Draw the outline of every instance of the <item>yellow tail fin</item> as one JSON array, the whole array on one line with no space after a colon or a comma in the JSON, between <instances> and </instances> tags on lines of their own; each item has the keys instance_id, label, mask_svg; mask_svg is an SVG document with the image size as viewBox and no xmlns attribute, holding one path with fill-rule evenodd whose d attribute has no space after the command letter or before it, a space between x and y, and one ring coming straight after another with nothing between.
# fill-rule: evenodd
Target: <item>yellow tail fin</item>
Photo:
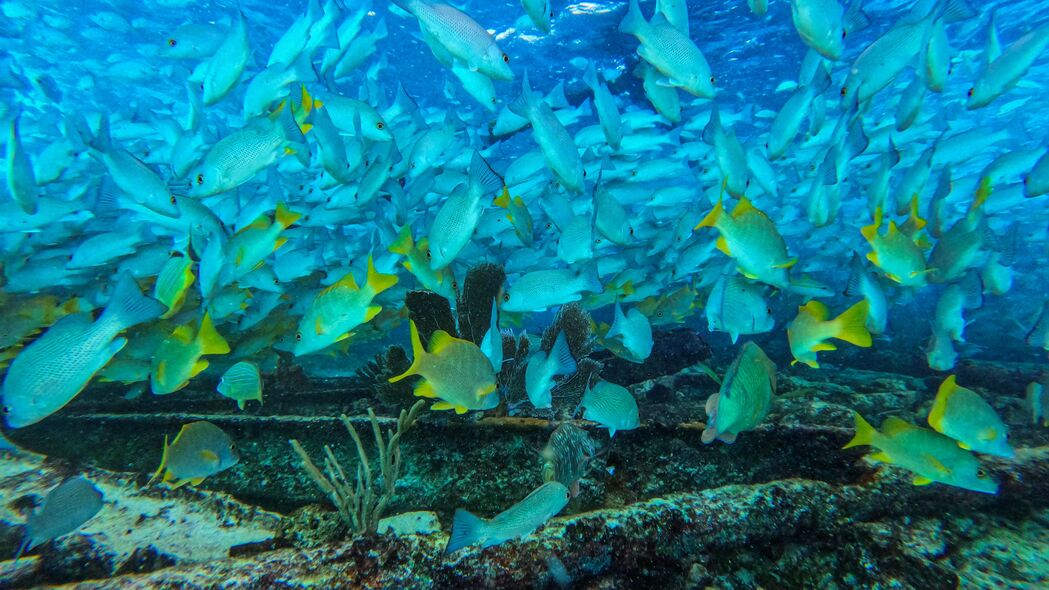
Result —
<instances>
[{"instance_id":1,"label":"yellow tail fin","mask_svg":"<svg viewBox=\"0 0 1049 590\"><path fill-rule=\"evenodd\" d=\"M287 228L301 218L302 214L289 210L283 202L279 202L276 207L275 218L277 224L284 228Z\"/></svg>"},{"instance_id":2,"label":"yellow tail fin","mask_svg":"<svg viewBox=\"0 0 1049 590\"><path fill-rule=\"evenodd\" d=\"M697 229L705 227L714 227L724 212L723 201L719 197L719 199L712 211L708 213L698 225L693 229Z\"/></svg>"},{"instance_id":3,"label":"yellow tail fin","mask_svg":"<svg viewBox=\"0 0 1049 590\"><path fill-rule=\"evenodd\" d=\"M373 260L370 256L368 262L367 281L367 285L375 295L388 289L396 284L398 280L396 275L379 274L374 265Z\"/></svg>"},{"instance_id":4,"label":"yellow tail fin","mask_svg":"<svg viewBox=\"0 0 1049 590\"><path fill-rule=\"evenodd\" d=\"M427 354L422 345L418 330L414 321L410 321L410 331L413 355L413 360L411 365L406 372L400 375L389 378L388 382L393 383L397 382L409 376L417 374L419 368L423 359Z\"/></svg>"},{"instance_id":5,"label":"yellow tail fin","mask_svg":"<svg viewBox=\"0 0 1049 590\"><path fill-rule=\"evenodd\" d=\"M408 255L414 246L410 225L406 224L400 231L397 237L390 245L388 249L390 252L403 255Z\"/></svg>"},{"instance_id":6,"label":"yellow tail fin","mask_svg":"<svg viewBox=\"0 0 1049 590\"><path fill-rule=\"evenodd\" d=\"M875 237L883 219L883 212L881 207L877 207L874 214L874 218L872 224L861 227L861 233L868 242L872 242Z\"/></svg>"},{"instance_id":7,"label":"yellow tail fin","mask_svg":"<svg viewBox=\"0 0 1049 590\"><path fill-rule=\"evenodd\" d=\"M845 449L857 446L863 446L872 445L877 434L877 432L858 412L854 412L855 429L856 431L854 437L842 448Z\"/></svg>"},{"instance_id":8,"label":"yellow tail fin","mask_svg":"<svg viewBox=\"0 0 1049 590\"><path fill-rule=\"evenodd\" d=\"M930 426L937 431L943 432L942 423L948 401L951 396L957 389L956 379L955 375L949 375L940 386L927 419Z\"/></svg>"},{"instance_id":9,"label":"yellow tail fin","mask_svg":"<svg viewBox=\"0 0 1049 590\"><path fill-rule=\"evenodd\" d=\"M168 441L168 436L165 435L163 446L161 462L157 469L146 485L149 485L159 477L165 468L168 457L169 446Z\"/></svg>"},{"instance_id":10,"label":"yellow tail fin","mask_svg":"<svg viewBox=\"0 0 1049 590\"><path fill-rule=\"evenodd\" d=\"M866 327L866 322L870 304L864 299L854 305L837 317L834 321L836 330L834 337L861 347L870 347L872 343L872 338Z\"/></svg>"},{"instance_id":11,"label":"yellow tail fin","mask_svg":"<svg viewBox=\"0 0 1049 590\"><path fill-rule=\"evenodd\" d=\"M209 313L205 313L204 317L197 335L197 339L201 344L201 354L226 354L230 352L230 348L228 343L216 330Z\"/></svg>"}]
</instances>

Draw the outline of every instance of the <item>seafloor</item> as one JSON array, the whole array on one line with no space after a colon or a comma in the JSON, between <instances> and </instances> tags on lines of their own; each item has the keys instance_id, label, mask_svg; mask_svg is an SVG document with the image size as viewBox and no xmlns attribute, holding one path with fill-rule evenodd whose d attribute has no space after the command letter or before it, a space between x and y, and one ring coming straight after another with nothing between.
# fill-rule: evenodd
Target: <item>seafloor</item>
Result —
<instances>
[{"instance_id":1,"label":"seafloor","mask_svg":"<svg viewBox=\"0 0 1049 590\"><path fill-rule=\"evenodd\" d=\"M240 412L203 381L174 396L125 400L123 387L93 387L62 412L35 426L8 433L21 446L44 455L0 454L0 554L15 555L27 509L65 476L82 471L105 493L106 507L76 533L46 544L16 562L0 562L0 587L158 588L556 588L547 558L559 557L577 588L1049 588L1049 429L1031 423L1023 401L1024 386L1045 370L1036 365L965 361L957 367L958 381L986 395L1009 426L1016 459L983 459L988 471L1002 483L995 497L941 485L913 486L907 472L867 461L864 448L840 450L852 435L852 409L876 423L889 414L922 423L943 375L915 376L835 367L829 358L821 370L780 367L778 396L766 422L731 445L701 445L705 400L718 386L696 366L704 360L720 375L730 359L714 358L700 336L682 328L658 334L657 351L644 366L627 366L606 360L602 375L630 383L639 403L643 426L608 439L605 430L579 420L604 447L567 510L528 538L485 549L470 548L449 557L442 554L453 510L462 506L487 518L510 506L542 482L540 450L564 413L512 417L504 410L463 416L428 411L402 441L404 472L387 515L426 511L395 519L397 533L353 538L300 466L287 441L298 438L310 454L331 442L344 465L353 470L356 456L337 416L343 412L365 427L368 406L389 417L412 402L410 396L378 385L389 369L380 362L351 378L318 380L286 365L266 383L265 405ZM162 437L195 419L208 419L234 436L242 462L193 489L145 485L159 460Z\"/></svg>"}]
</instances>

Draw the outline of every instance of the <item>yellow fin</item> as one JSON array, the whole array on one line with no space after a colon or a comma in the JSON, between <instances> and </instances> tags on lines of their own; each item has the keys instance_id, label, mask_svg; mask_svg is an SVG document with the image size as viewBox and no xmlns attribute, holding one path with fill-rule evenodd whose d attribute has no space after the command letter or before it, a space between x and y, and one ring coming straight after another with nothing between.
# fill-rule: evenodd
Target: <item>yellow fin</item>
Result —
<instances>
[{"instance_id":1,"label":"yellow fin","mask_svg":"<svg viewBox=\"0 0 1049 590\"><path fill-rule=\"evenodd\" d=\"M881 225L883 217L883 213L881 207L877 207L875 211L873 222L870 225L861 227L861 233L868 242L873 242Z\"/></svg>"},{"instance_id":2,"label":"yellow fin","mask_svg":"<svg viewBox=\"0 0 1049 590\"><path fill-rule=\"evenodd\" d=\"M190 373L190 377L193 377L197 375L206 370L209 365L209 361L203 359L199 359L193 366Z\"/></svg>"},{"instance_id":3,"label":"yellow fin","mask_svg":"<svg viewBox=\"0 0 1049 590\"><path fill-rule=\"evenodd\" d=\"M835 345L831 343L827 342L822 342L814 345L811 349L815 352L832 351L836 351L837 349Z\"/></svg>"},{"instance_id":4,"label":"yellow fin","mask_svg":"<svg viewBox=\"0 0 1049 590\"><path fill-rule=\"evenodd\" d=\"M922 486L927 485L933 483L933 480L923 476L916 475L912 481L913 485L918 486Z\"/></svg>"},{"instance_id":5,"label":"yellow fin","mask_svg":"<svg viewBox=\"0 0 1049 590\"><path fill-rule=\"evenodd\" d=\"M193 337L193 329L188 325L182 325L175 328L171 335L175 339L184 344L192 343Z\"/></svg>"},{"instance_id":6,"label":"yellow fin","mask_svg":"<svg viewBox=\"0 0 1049 590\"><path fill-rule=\"evenodd\" d=\"M150 484L160 476L166 466L169 452L168 436L165 435L163 445L161 462L157 469L146 485Z\"/></svg>"},{"instance_id":7,"label":"yellow fin","mask_svg":"<svg viewBox=\"0 0 1049 590\"><path fill-rule=\"evenodd\" d=\"M431 337L429 344L429 350L430 354L440 354L443 350L456 341L456 339L446 332L442 330L436 330Z\"/></svg>"},{"instance_id":8,"label":"yellow fin","mask_svg":"<svg viewBox=\"0 0 1049 590\"><path fill-rule=\"evenodd\" d=\"M752 204L749 199L745 197L741 197L731 214L734 219L750 211L758 211Z\"/></svg>"},{"instance_id":9,"label":"yellow fin","mask_svg":"<svg viewBox=\"0 0 1049 590\"><path fill-rule=\"evenodd\" d=\"M943 381L939 387L927 420L930 426L937 431L943 432L942 422L946 409L949 398L957 391L956 379L955 375L950 375Z\"/></svg>"},{"instance_id":10,"label":"yellow fin","mask_svg":"<svg viewBox=\"0 0 1049 590\"><path fill-rule=\"evenodd\" d=\"M451 410L456 407L452 404L445 401L441 401L433 404L429 409L437 411L447 410Z\"/></svg>"},{"instance_id":11,"label":"yellow fin","mask_svg":"<svg viewBox=\"0 0 1049 590\"><path fill-rule=\"evenodd\" d=\"M455 405L454 408L455 412L459 415L464 414L469 411L465 406L459 405Z\"/></svg>"},{"instance_id":12,"label":"yellow fin","mask_svg":"<svg viewBox=\"0 0 1049 590\"><path fill-rule=\"evenodd\" d=\"M166 376L167 360L160 360L157 366L156 373L156 380L161 383L165 382Z\"/></svg>"},{"instance_id":13,"label":"yellow fin","mask_svg":"<svg viewBox=\"0 0 1049 590\"><path fill-rule=\"evenodd\" d=\"M978 436L979 440L984 441L995 441L998 437L998 432L993 428L986 428L981 430Z\"/></svg>"},{"instance_id":14,"label":"yellow fin","mask_svg":"<svg viewBox=\"0 0 1049 590\"><path fill-rule=\"evenodd\" d=\"M835 328L835 338L842 340L861 347L870 347L872 343L872 338L866 327L866 323L869 310L869 302L864 299L849 308L834 320Z\"/></svg>"},{"instance_id":15,"label":"yellow fin","mask_svg":"<svg viewBox=\"0 0 1049 590\"><path fill-rule=\"evenodd\" d=\"M389 378L388 382L393 383L401 380L408 376L416 374L421 365L422 360L427 353L423 348L419 334L414 321L410 321L410 336L412 345L413 357L413 362L406 372L397 376ZM419 390L419 386L416 389L416 395L420 395Z\"/></svg>"},{"instance_id":16,"label":"yellow fin","mask_svg":"<svg viewBox=\"0 0 1049 590\"><path fill-rule=\"evenodd\" d=\"M382 307L377 305L373 305L368 307L365 313L365 317L364 321L367 322L374 318L377 314L381 312Z\"/></svg>"},{"instance_id":17,"label":"yellow fin","mask_svg":"<svg viewBox=\"0 0 1049 590\"><path fill-rule=\"evenodd\" d=\"M826 305L817 300L810 300L798 309L801 312L807 313L816 319L821 321L826 320L829 315L829 311Z\"/></svg>"},{"instance_id":18,"label":"yellow fin","mask_svg":"<svg viewBox=\"0 0 1049 590\"><path fill-rule=\"evenodd\" d=\"M302 214L290 211L283 202L278 202L275 213L275 220L282 228L286 228L302 217Z\"/></svg>"},{"instance_id":19,"label":"yellow fin","mask_svg":"<svg viewBox=\"0 0 1049 590\"><path fill-rule=\"evenodd\" d=\"M715 227L717 223L724 211L722 199L720 197L712 211L707 214L693 229L697 229L705 227Z\"/></svg>"},{"instance_id":20,"label":"yellow fin","mask_svg":"<svg viewBox=\"0 0 1049 590\"><path fill-rule=\"evenodd\" d=\"M228 342L217 332L211 319L209 313L205 313L199 330L197 335L197 339L201 346L201 354L226 354L230 352L230 348Z\"/></svg>"},{"instance_id":21,"label":"yellow fin","mask_svg":"<svg viewBox=\"0 0 1049 590\"><path fill-rule=\"evenodd\" d=\"M889 436L895 435L918 428L918 427L896 416L889 416L882 422L882 433Z\"/></svg>"},{"instance_id":22,"label":"yellow fin","mask_svg":"<svg viewBox=\"0 0 1049 590\"><path fill-rule=\"evenodd\" d=\"M919 206L919 201L918 194L916 193L912 196L910 210L910 217L913 227L917 230L921 230L927 225L927 221L920 217L918 208Z\"/></svg>"},{"instance_id":23,"label":"yellow fin","mask_svg":"<svg viewBox=\"0 0 1049 590\"><path fill-rule=\"evenodd\" d=\"M867 458L884 463L893 463L892 458L888 454L883 451L879 451L868 455Z\"/></svg>"},{"instance_id":24,"label":"yellow fin","mask_svg":"<svg viewBox=\"0 0 1049 590\"><path fill-rule=\"evenodd\" d=\"M510 202L511 204L511 199L508 191L508 187L504 185L502 194L495 198L494 205L501 208L509 208Z\"/></svg>"},{"instance_id":25,"label":"yellow fin","mask_svg":"<svg viewBox=\"0 0 1049 590\"><path fill-rule=\"evenodd\" d=\"M205 461L212 462L217 462L219 459L218 455L214 452L208 449L200 450L200 458Z\"/></svg>"},{"instance_id":26,"label":"yellow fin","mask_svg":"<svg viewBox=\"0 0 1049 590\"><path fill-rule=\"evenodd\" d=\"M933 455L926 453L925 456L929 462L937 471L946 475L950 474L952 470L947 467Z\"/></svg>"},{"instance_id":27,"label":"yellow fin","mask_svg":"<svg viewBox=\"0 0 1049 590\"><path fill-rule=\"evenodd\" d=\"M731 251L723 235L718 237L716 244L717 249L724 253L726 255L731 257L732 255Z\"/></svg>"},{"instance_id":28,"label":"yellow fin","mask_svg":"<svg viewBox=\"0 0 1049 590\"><path fill-rule=\"evenodd\" d=\"M434 386L427 381L421 381L415 388L413 394L418 397L431 398L437 398L438 394Z\"/></svg>"},{"instance_id":29,"label":"yellow fin","mask_svg":"<svg viewBox=\"0 0 1049 590\"><path fill-rule=\"evenodd\" d=\"M863 446L872 445L878 433L858 412L854 412L853 414L856 433L852 439L842 448L845 449L857 446Z\"/></svg>"},{"instance_id":30,"label":"yellow fin","mask_svg":"<svg viewBox=\"0 0 1049 590\"><path fill-rule=\"evenodd\" d=\"M966 450L972 450L972 448L970 445L966 443L961 441L957 441L958 446L963 449Z\"/></svg>"},{"instance_id":31,"label":"yellow fin","mask_svg":"<svg viewBox=\"0 0 1049 590\"><path fill-rule=\"evenodd\" d=\"M788 269L794 266L798 262L798 258L794 257L786 262L772 266L772 268L781 269Z\"/></svg>"},{"instance_id":32,"label":"yellow fin","mask_svg":"<svg viewBox=\"0 0 1049 590\"><path fill-rule=\"evenodd\" d=\"M367 280L367 284L373 294L378 294L388 289L396 284L398 280L396 275L381 274L376 271L372 257L370 255L368 261Z\"/></svg>"},{"instance_id":33,"label":"yellow fin","mask_svg":"<svg viewBox=\"0 0 1049 590\"><path fill-rule=\"evenodd\" d=\"M411 251L414 245L410 225L406 224L400 231L397 237L390 245L387 249L391 252L403 255L408 255Z\"/></svg>"}]
</instances>

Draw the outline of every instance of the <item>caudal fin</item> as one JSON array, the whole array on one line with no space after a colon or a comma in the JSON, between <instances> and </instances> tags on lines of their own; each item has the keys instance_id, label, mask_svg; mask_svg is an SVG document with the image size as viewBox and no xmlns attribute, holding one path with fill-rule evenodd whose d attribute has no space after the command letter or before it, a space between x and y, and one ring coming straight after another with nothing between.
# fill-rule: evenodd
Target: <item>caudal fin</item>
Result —
<instances>
[{"instance_id":1,"label":"caudal fin","mask_svg":"<svg viewBox=\"0 0 1049 590\"><path fill-rule=\"evenodd\" d=\"M719 199L712 211L711 211L696 225L694 229L697 229L705 227L714 227L724 212L723 201Z\"/></svg>"},{"instance_id":2,"label":"caudal fin","mask_svg":"<svg viewBox=\"0 0 1049 590\"><path fill-rule=\"evenodd\" d=\"M564 331L561 331L556 338L549 355L548 358L552 358L557 360L557 364L556 375L566 375L576 372L577 365L568 346Z\"/></svg>"},{"instance_id":3,"label":"caudal fin","mask_svg":"<svg viewBox=\"0 0 1049 590\"><path fill-rule=\"evenodd\" d=\"M411 366L403 374L389 378L388 382L393 383L397 382L411 375L415 375L420 367L423 358L427 354L422 345L418 330L414 321L410 321L410 333L413 355L413 360Z\"/></svg>"},{"instance_id":4,"label":"caudal fin","mask_svg":"<svg viewBox=\"0 0 1049 590\"><path fill-rule=\"evenodd\" d=\"M230 348L228 343L217 331L211 318L209 313L205 313L196 339L200 342L202 354L226 354L230 352Z\"/></svg>"},{"instance_id":5,"label":"caudal fin","mask_svg":"<svg viewBox=\"0 0 1049 590\"><path fill-rule=\"evenodd\" d=\"M872 445L877 434L877 432L858 412L854 412L855 429L856 431L854 437L842 448L845 449L858 446Z\"/></svg>"},{"instance_id":6,"label":"caudal fin","mask_svg":"<svg viewBox=\"0 0 1049 590\"><path fill-rule=\"evenodd\" d=\"M481 542L485 539L485 521L479 517L463 509L457 509L454 514L451 533L445 550L445 554L451 554L465 547Z\"/></svg>"},{"instance_id":7,"label":"caudal fin","mask_svg":"<svg viewBox=\"0 0 1049 590\"><path fill-rule=\"evenodd\" d=\"M373 259L369 256L367 275L367 287L375 294L380 293L390 288L396 284L398 280L396 275L381 274L376 269L374 265Z\"/></svg>"},{"instance_id":8,"label":"caudal fin","mask_svg":"<svg viewBox=\"0 0 1049 590\"><path fill-rule=\"evenodd\" d=\"M836 328L834 337L861 347L870 347L872 343L872 338L866 327L866 322L869 310L869 304L866 300L862 300L851 307L833 320Z\"/></svg>"},{"instance_id":9,"label":"caudal fin","mask_svg":"<svg viewBox=\"0 0 1049 590\"><path fill-rule=\"evenodd\" d=\"M159 317L167 311L166 305L150 297L143 295L130 273L124 272L120 276L109 303L102 317L119 323L120 331L136 325Z\"/></svg>"},{"instance_id":10,"label":"caudal fin","mask_svg":"<svg viewBox=\"0 0 1049 590\"><path fill-rule=\"evenodd\" d=\"M636 35L644 26L646 22L640 10L637 0L630 0L627 14L621 22L619 26L619 31L624 33Z\"/></svg>"},{"instance_id":11,"label":"caudal fin","mask_svg":"<svg viewBox=\"0 0 1049 590\"><path fill-rule=\"evenodd\" d=\"M288 228L290 226L303 216L302 214L289 210L283 202L279 202L276 207L275 218L277 224L284 228Z\"/></svg>"}]
</instances>

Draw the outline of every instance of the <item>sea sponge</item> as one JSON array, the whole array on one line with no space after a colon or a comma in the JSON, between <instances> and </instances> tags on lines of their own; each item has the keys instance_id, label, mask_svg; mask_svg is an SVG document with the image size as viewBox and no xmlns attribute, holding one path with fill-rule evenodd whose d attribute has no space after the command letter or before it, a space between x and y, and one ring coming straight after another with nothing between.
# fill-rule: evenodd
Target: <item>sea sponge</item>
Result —
<instances>
[{"instance_id":1,"label":"sea sponge","mask_svg":"<svg viewBox=\"0 0 1049 590\"><path fill-rule=\"evenodd\" d=\"M588 355L593 349L593 341L591 331L592 321L590 315L577 303L572 302L562 306L558 312L553 322L544 330L540 348L545 352L549 353L553 346L557 336L562 330L565 334L566 342L574 359L578 360Z\"/></svg>"},{"instance_id":2,"label":"sea sponge","mask_svg":"<svg viewBox=\"0 0 1049 590\"><path fill-rule=\"evenodd\" d=\"M479 345L490 326L493 301L499 297L506 279L505 271L499 264L483 263L470 269L463 283L463 288L458 300L457 309L461 337Z\"/></svg>"},{"instance_id":3,"label":"sea sponge","mask_svg":"<svg viewBox=\"0 0 1049 590\"><path fill-rule=\"evenodd\" d=\"M449 301L440 295L431 291L423 290L416 290L406 293L405 304L409 311L409 318L416 324L422 343L428 343L432 334L438 330L442 330L453 336L457 336L455 321Z\"/></svg>"}]
</instances>

